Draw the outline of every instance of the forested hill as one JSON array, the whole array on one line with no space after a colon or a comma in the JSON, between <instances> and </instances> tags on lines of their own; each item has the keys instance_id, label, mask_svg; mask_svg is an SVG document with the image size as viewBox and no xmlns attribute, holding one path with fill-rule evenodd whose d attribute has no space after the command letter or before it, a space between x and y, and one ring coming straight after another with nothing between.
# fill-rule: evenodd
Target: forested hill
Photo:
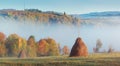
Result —
<instances>
[{"instance_id":1,"label":"forested hill","mask_svg":"<svg viewBox=\"0 0 120 66\"><path fill-rule=\"evenodd\" d=\"M66 14L65 12L63 13L59 13L52 11L48 11L44 12L40 10L36 9L29 9L21 10L7 9L2 9L4 10L0 10L0 19L4 19L7 20L8 19L9 20L21 22L29 22L38 23L53 24L76 24L80 22L80 20L71 16Z\"/></svg>"}]
</instances>

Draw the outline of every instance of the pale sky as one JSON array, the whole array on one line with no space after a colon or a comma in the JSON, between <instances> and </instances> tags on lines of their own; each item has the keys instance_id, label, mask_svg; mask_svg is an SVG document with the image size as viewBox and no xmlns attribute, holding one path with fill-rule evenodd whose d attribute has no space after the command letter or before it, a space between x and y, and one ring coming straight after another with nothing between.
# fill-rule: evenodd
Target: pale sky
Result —
<instances>
[{"instance_id":1,"label":"pale sky","mask_svg":"<svg viewBox=\"0 0 120 66\"><path fill-rule=\"evenodd\" d=\"M31 8L38 9L44 11L52 11L61 12L65 12L69 14L79 14L92 12L96 12L109 11L120 11L120 0L0 0L0 9L17 9L21 10L22 9L23 11L24 7L24 2L25 4L25 8L29 8L27 9Z\"/></svg>"}]
</instances>

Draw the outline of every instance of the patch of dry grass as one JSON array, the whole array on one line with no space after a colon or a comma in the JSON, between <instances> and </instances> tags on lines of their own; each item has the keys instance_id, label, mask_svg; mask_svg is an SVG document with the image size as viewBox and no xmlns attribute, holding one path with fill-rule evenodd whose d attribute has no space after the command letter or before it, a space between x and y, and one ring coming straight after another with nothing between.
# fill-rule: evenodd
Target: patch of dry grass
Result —
<instances>
[{"instance_id":1,"label":"patch of dry grass","mask_svg":"<svg viewBox=\"0 0 120 66\"><path fill-rule=\"evenodd\" d=\"M0 61L0 66L120 66L120 53L108 53L110 54L106 53L92 53L94 54L89 54L89 56L87 57L82 57L76 58L76 57L60 56L54 56L44 57L28 58L21 59L15 58L1 58Z\"/></svg>"}]
</instances>

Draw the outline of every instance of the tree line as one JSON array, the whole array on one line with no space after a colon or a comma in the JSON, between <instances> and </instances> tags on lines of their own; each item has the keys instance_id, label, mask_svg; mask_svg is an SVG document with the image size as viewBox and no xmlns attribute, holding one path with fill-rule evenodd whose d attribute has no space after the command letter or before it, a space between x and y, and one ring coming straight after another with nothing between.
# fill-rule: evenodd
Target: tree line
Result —
<instances>
[{"instance_id":1,"label":"tree line","mask_svg":"<svg viewBox=\"0 0 120 66\"><path fill-rule=\"evenodd\" d=\"M100 51L101 48L103 44L101 40L99 38L96 42L96 46L97 47L93 48L93 52L96 53L110 53L115 52L113 48L110 46L107 51L105 50L101 52Z\"/></svg>"},{"instance_id":2,"label":"tree line","mask_svg":"<svg viewBox=\"0 0 120 66\"><path fill-rule=\"evenodd\" d=\"M27 40L23 38L16 34L10 34L7 38L6 35L4 33L0 32L0 57L17 57L19 56L21 51L22 51L26 52L24 54L28 57L33 57L48 56L58 56L62 54L63 55L68 55L69 53L69 48L66 46L65 46L62 48L61 48L59 43L57 43L54 39L50 38L40 39L40 40L36 42L35 39L35 38L32 34Z\"/></svg>"}]
</instances>

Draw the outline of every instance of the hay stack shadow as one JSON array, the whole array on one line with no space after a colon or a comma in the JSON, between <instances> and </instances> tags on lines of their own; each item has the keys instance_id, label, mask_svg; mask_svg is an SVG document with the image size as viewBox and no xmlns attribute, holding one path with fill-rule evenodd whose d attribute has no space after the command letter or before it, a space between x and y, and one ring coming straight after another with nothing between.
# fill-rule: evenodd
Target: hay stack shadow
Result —
<instances>
[{"instance_id":1,"label":"hay stack shadow","mask_svg":"<svg viewBox=\"0 0 120 66\"><path fill-rule=\"evenodd\" d=\"M21 50L18 56L18 58L26 58L27 57L26 52L25 50Z\"/></svg>"}]
</instances>

